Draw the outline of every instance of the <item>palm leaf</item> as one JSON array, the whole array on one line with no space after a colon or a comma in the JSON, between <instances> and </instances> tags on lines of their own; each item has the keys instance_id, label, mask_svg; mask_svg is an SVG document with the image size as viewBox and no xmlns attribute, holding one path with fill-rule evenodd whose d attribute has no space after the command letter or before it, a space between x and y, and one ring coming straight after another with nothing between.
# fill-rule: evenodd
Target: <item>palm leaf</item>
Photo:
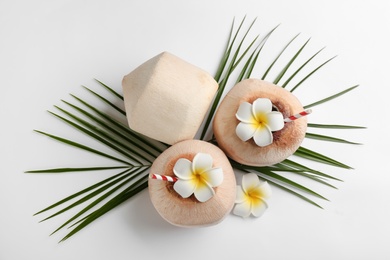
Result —
<instances>
[{"instance_id":1,"label":"palm leaf","mask_svg":"<svg viewBox=\"0 0 390 260\"><path fill-rule=\"evenodd\" d=\"M124 160L108 154L106 153L101 152L95 149L89 147L70 140L60 137L50 134L37 130L34 131L36 132L46 136L63 143L85 151L87 151L94 154L102 156L115 161L120 162L124 164L130 166L134 166L129 162Z\"/></svg>"},{"instance_id":2,"label":"palm leaf","mask_svg":"<svg viewBox=\"0 0 390 260\"><path fill-rule=\"evenodd\" d=\"M326 174L320 171L312 169L312 168L305 166L290 159L285 159L280 163L278 164L282 165L293 168L293 169L297 169L302 171L305 172L316 175L317 176L326 179L334 180L338 181L342 181L342 180L328 174Z\"/></svg>"},{"instance_id":3,"label":"palm leaf","mask_svg":"<svg viewBox=\"0 0 390 260\"><path fill-rule=\"evenodd\" d=\"M249 79L252 74L254 68L258 61L260 54L271 35L277 28L279 25L275 27L267 34L266 34L256 49L254 50L252 54L247 61L236 81L236 83L244 79Z\"/></svg>"},{"instance_id":4,"label":"palm leaf","mask_svg":"<svg viewBox=\"0 0 390 260\"><path fill-rule=\"evenodd\" d=\"M90 193L79 199L70 205L45 218L41 220L41 222L45 221L53 217L63 213L70 209L71 209L85 202L103 192L107 190L107 189L123 181L121 184L122 185L126 184L127 183L125 182L130 180L122 181L128 178L134 170L127 170L121 173L125 173L118 178L117 178L111 181ZM62 227L69 223L67 222L66 222ZM113 192L117 189L113 189L111 191ZM120 185L116 186L119 188L121 186ZM58 229L57 230L53 232L53 233L57 231ZM80 211L82 212L80 215L84 212Z\"/></svg>"},{"instance_id":5,"label":"palm leaf","mask_svg":"<svg viewBox=\"0 0 390 260\"><path fill-rule=\"evenodd\" d=\"M308 43L310 40L309 38L302 46L294 55L291 59L284 67L278 75L273 82L276 86L283 77L287 71L299 55Z\"/></svg>"},{"instance_id":6,"label":"palm leaf","mask_svg":"<svg viewBox=\"0 0 390 260\"><path fill-rule=\"evenodd\" d=\"M107 133L87 122L76 116L75 116L68 112L58 107L57 108L61 111L71 116L75 121L80 123L87 127L86 128L52 112L49 113L64 121L68 124L72 126L94 139L104 144L125 157L138 164L142 164L143 163L139 160L137 158L120 147L122 144L118 141L117 141ZM93 131L86 129L88 128L92 129Z\"/></svg>"},{"instance_id":7,"label":"palm leaf","mask_svg":"<svg viewBox=\"0 0 390 260\"><path fill-rule=\"evenodd\" d=\"M98 83L112 94L118 98L122 100L124 100L124 97L116 91L108 86L97 79L94 80L98 82Z\"/></svg>"},{"instance_id":8,"label":"palm leaf","mask_svg":"<svg viewBox=\"0 0 390 260\"><path fill-rule=\"evenodd\" d=\"M297 183L297 182L291 180L278 174L271 170L266 167L257 167L244 165L238 166L236 165L235 167L242 170L248 170L252 172L254 172L263 176L263 177L267 176L269 180L271 177L273 180L296 189L303 191L311 195L327 200L326 198L310 189Z\"/></svg>"},{"instance_id":9,"label":"palm leaf","mask_svg":"<svg viewBox=\"0 0 390 260\"><path fill-rule=\"evenodd\" d=\"M74 121L79 123L81 125L78 125L69 120L65 119L64 118L53 113L55 115L61 119L65 121L70 125L75 127L98 140L101 140L101 142L106 144L119 152L140 164L143 164L137 157L147 162L152 163L151 159L144 156L137 148L143 149L139 146L124 135L123 135L118 131L113 128L108 124L100 119L69 103L64 101L67 104L80 111L89 118L93 119L94 125L84 120L61 108L56 106L56 108L73 119ZM102 126L109 131L106 131L97 127L95 123ZM147 150L143 150L151 156L155 156ZM127 145L123 141L129 141L127 142L133 145Z\"/></svg>"},{"instance_id":10,"label":"palm leaf","mask_svg":"<svg viewBox=\"0 0 390 260\"><path fill-rule=\"evenodd\" d=\"M141 169L139 172L137 168L135 171L132 170L125 175L118 179L112 182L90 194L80 199L71 205L50 216L44 220L48 219L54 216L62 213L84 202L89 200L103 192L108 191L102 195L89 204L75 215L69 219L59 227L51 234L53 234L57 232L61 229L75 221L81 216L97 205L102 202L106 199L124 186L132 181L148 169ZM83 223L85 218L84 218L79 221ZM112 199L114 199L121 195L117 195Z\"/></svg>"},{"instance_id":11,"label":"palm leaf","mask_svg":"<svg viewBox=\"0 0 390 260\"><path fill-rule=\"evenodd\" d=\"M107 99L93 91L89 88L85 86L83 86L84 88L95 96L97 97L105 103L109 105L109 106L113 108L120 113L125 116L126 114L126 112Z\"/></svg>"},{"instance_id":12,"label":"palm leaf","mask_svg":"<svg viewBox=\"0 0 390 260\"><path fill-rule=\"evenodd\" d=\"M72 94L71 96L104 120L108 123L100 123L103 122L97 119L89 113L85 112L85 110L79 109L75 106L72 106L76 109L81 113L90 118L94 120L99 124L110 129L116 134L120 137L124 138L129 142L133 144L135 143L142 144L142 149L146 152L154 151L153 156L157 156L159 154L169 146L164 145L161 143L157 144L151 140L138 134L134 132L127 126L116 120L111 116L97 109L80 98ZM121 131L116 131L112 130L114 127ZM71 105L70 102L66 104Z\"/></svg>"},{"instance_id":13,"label":"palm leaf","mask_svg":"<svg viewBox=\"0 0 390 260\"><path fill-rule=\"evenodd\" d=\"M256 174L262 179L266 181L272 185L281 189L288 192L288 193L293 195L317 207L322 209L322 207L317 203L300 193L295 191L295 190L290 188L285 185L278 183L280 182L274 181L274 180L259 172L255 171L251 171L244 168L242 168L239 166L235 169L238 169L245 173L252 173L252 172Z\"/></svg>"},{"instance_id":14,"label":"palm leaf","mask_svg":"<svg viewBox=\"0 0 390 260\"><path fill-rule=\"evenodd\" d=\"M58 168L39 170L35 170L25 171L25 173L55 173L74 172L79 172L92 171L111 170L116 169L120 169L129 168L126 166L113 166L111 167L94 167L76 168Z\"/></svg>"},{"instance_id":15,"label":"palm leaf","mask_svg":"<svg viewBox=\"0 0 390 260\"><path fill-rule=\"evenodd\" d=\"M341 96L351 91L359 86L360 85L356 85L354 86L349 88L342 91L338 93L328 97L320 100L316 102L304 106L305 109L313 107L329 101Z\"/></svg>"},{"instance_id":16,"label":"palm leaf","mask_svg":"<svg viewBox=\"0 0 390 260\"><path fill-rule=\"evenodd\" d=\"M293 73L292 74L281 86L284 88L286 88L286 87L292 79L294 79L299 72L312 60L325 48L322 48L313 55L308 59Z\"/></svg>"},{"instance_id":17,"label":"palm leaf","mask_svg":"<svg viewBox=\"0 0 390 260\"><path fill-rule=\"evenodd\" d=\"M335 129L364 129L367 127L357 126L346 125L328 124L320 124L308 123L308 125L306 126L313 128L318 128Z\"/></svg>"},{"instance_id":18,"label":"palm leaf","mask_svg":"<svg viewBox=\"0 0 390 260\"><path fill-rule=\"evenodd\" d=\"M87 226L97 219L127 200L131 198L147 187L147 179L143 178L130 186L124 191L98 209L91 213L80 221L74 224L77 226L63 238L60 242L64 241L68 239Z\"/></svg>"},{"instance_id":19,"label":"palm leaf","mask_svg":"<svg viewBox=\"0 0 390 260\"><path fill-rule=\"evenodd\" d=\"M360 143L353 142L342 139L329 136L325 135L321 135L307 132L305 135L306 138L314 139L319 140L333 142L343 143L347 144L351 144L360 145Z\"/></svg>"},{"instance_id":20,"label":"palm leaf","mask_svg":"<svg viewBox=\"0 0 390 260\"><path fill-rule=\"evenodd\" d=\"M34 215L37 215L45 212L61 205L81 195L99 187L128 172L126 171L128 170L124 171L123 171L115 175L105 179L80 191L69 196L45 208L35 213Z\"/></svg>"},{"instance_id":21,"label":"palm leaf","mask_svg":"<svg viewBox=\"0 0 390 260\"><path fill-rule=\"evenodd\" d=\"M313 70L308 74L300 81L289 91L292 92L295 90L309 78L316 72L325 65L331 61L335 58L337 57L335 56L331 58L324 62ZM303 66L298 69L300 70L313 58L321 51L322 51L322 49L315 54L306 62L302 65ZM297 75L295 74L291 75L293 76ZM290 78L288 81L291 80Z\"/></svg>"},{"instance_id":22,"label":"palm leaf","mask_svg":"<svg viewBox=\"0 0 390 260\"><path fill-rule=\"evenodd\" d=\"M224 69L221 71L226 71L224 76L219 84L219 87L215 98L208 115L200 137L200 139L204 139L204 138L209 127L213 117L229 79L234 70L242 60L247 52L248 52L250 48L256 41L257 37L253 40L249 46L245 49L244 53L239 58L240 51L245 39L252 27L255 22L255 19L249 27L241 40L236 50L233 54L233 56L230 62L228 62L237 36L245 20L245 17L240 24L239 28L238 28L232 41L227 51L226 55L227 59L223 59L223 65L222 65Z\"/></svg>"},{"instance_id":23,"label":"palm leaf","mask_svg":"<svg viewBox=\"0 0 390 260\"><path fill-rule=\"evenodd\" d=\"M337 161L331 158L316 152L308 149L301 146L298 149L294 154L296 156L297 156L311 160L327 164L337 167L339 167L347 169L352 169L352 167Z\"/></svg>"},{"instance_id":24,"label":"palm leaf","mask_svg":"<svg viewBox=\"0 0 390 260\"><path fill-rule=\"evenodd\" d=\"M71 94L77 104L62 100L69 109L56 106L60 113L49 112L54 116L77 131L81 132L107 148L109 152L103 152L96 149L59 136L36 130L39 133L62 143L95 155L107 158L113 161L113 165L68 168L68 167L27 171L27 173L52 173L112 170L122 170L114 175L69 196L39 211L34 215L39 215L54 210L57 210L42 220L48 220L80 207L81 209L53 232L57 232L66 227L71 229L61 241L68 239L97 219L127 200L133 197L147 187L148 170L152 162L169 146L143 136L133 131L121 121L126 121L122 95L99 80L96 80L98 86L110 94L114 101L89 87L84 87L88 95L95 97L101 104L97 106L93 106L81 98ZM286 75L290 75L281 86L286 87L293 79L297 79L300 71L309 68L309 73L300 80L290 91L294 91L297 87L302 86L305 81L326 64L330 62L333 58L320 63L320 65L310 70L309 66L313 60L317 58L322 49L312 54L293 72L291 65L297 61L298 56L303 56L309 39L296 50L292 50L291 43L295 41L297 35L288 42L271 63L264 64L267 69L262 73L256 71L256 65L266 62L259 58L268 40L278 26L275 27L258 42L259 36L248 39L249 33L254 28L255 18L245 30L245 17L234 30L235 21L233 21L226 46L214 78L219 83L219 87L201 132L200 139L204 139L220 102L224 92L232 87L231 82L235 83L255 75L261 75L264 80L272 70L276 76L273 82L278 85ZM322 207L309 197L326 200L326 198L309 187L283 176L279 173L290 172L313 181L332 188L337 188L328 181L342 181L335 177L291 160L287 159L275 165L264 167L256 167L240 164L231 160L232 165L236 170L244 172L253 172L273 185L317 207ZM313 161L347 169L351 167L315 151L300 147L293 155ZM352 144L357 144L352 142L326 135L307 133L306 137L314 140ZM308 123L308 127L327 129L362 129L365 127L344 125ZM305 106L305 108L316 106L342 96L358 86L354 86L343 91ZM284 56L289 57L284 64L279 64ZM238 75L234 77L234 72L239 69ZM216 142L213 138L210 142Z\"/></svg>"},{"instance_id":25,"label":"palm leaf","mask_svg":"<svg viewBox=\"0 0 390 260\"><path fill-rule=\"evenodd\" d=\"M261 79L264 80L265 80L268 74L274 66L279 59L285 52L286 50L291 44L299 35L298 33L297 35L292 38L286 45L270 65L263 75ZM279 75L284 73L286 72L282 70ZM286 65L287 69L289 66ZM297 55L300 53L296 54Z\"/></svg>"}]
</instances>

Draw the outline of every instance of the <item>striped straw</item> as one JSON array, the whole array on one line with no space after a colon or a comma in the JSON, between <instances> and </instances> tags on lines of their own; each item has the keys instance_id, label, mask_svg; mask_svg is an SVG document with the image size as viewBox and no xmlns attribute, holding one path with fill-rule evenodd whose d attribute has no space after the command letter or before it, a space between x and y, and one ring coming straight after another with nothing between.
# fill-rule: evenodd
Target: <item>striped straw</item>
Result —
<instances>
[{"instance_id":1,"label":"striped straw","mask_svg":"<svg viewBox=\"0 0 390 260\"><path fill-rule=\"evenodd\" d=\"M300 118L307 115L311 113L312 111L311 109L307 109L297 114L291 116L284 119L284 122L288 123Z\"/></svg>"},{"instance_id":2,"label":"striped straw","mask_svg":"<svg viewBox=\"0 0 390 260\"><path fill-rule=\"evenodd\" d=\"M176 182L178 179L176 177L163 175L156 174L152 174L151 179L155 179L160 180L171 182Z\"/></svg>"}]
</instances>

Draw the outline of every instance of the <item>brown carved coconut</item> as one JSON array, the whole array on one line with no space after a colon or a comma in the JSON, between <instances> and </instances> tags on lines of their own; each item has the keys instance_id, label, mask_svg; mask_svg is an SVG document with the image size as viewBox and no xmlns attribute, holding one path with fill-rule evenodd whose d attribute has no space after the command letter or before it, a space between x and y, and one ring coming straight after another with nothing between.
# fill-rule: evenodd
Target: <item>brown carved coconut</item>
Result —
<instances>
[{"instance_id":1,"label":"brown carved coconut","mask_svg":"<svg viewBox=\"0 0 390 260\"><path fill-rule=\"evenodd\" d=\"M222 168L224 177L222 184L215 188L215 194L212 198L205 202L199 202L193 195L188 198L182 198L173 188L174 183L150 178L148 182L151 201L158 212L165 220L174 225L186 227L207 226L216 224L220 222L229 214L233 207L236 195L236 182L233 170L228 159L222 150L215 146L207 142L196 140L188 140L177 143L166 150L153 162L151 169L151 174L157 174L170 176L174 176L173 169L177 160L181 158L185 158L191 161L197 153L207 153L211 155L213 159L213 167L218 167Z\"/></svg>"},{"instance_id":2,"label":"brown carved coconut","mask_svg":"<svg viewBox=\"0 0 390 260\"><path fill-rule=\"evenodd\" d=\"M303 111L304 109L299 100L289 91L281 87L265 81L257 79L248 79L240 82L231 89L221 103L216 113L213 125L213 130L219 147L231 158L240 163L253 166L269 166L280 162L292 155L299 147L304 138L307 126L307 119L303 117L290 123L286 123L282 129L273 133L273 143L264 147L258 147L252 139L244 142L237 136L235 131L239 121L235 116L239 107L242 102L247 102L251 103L258 98L266 98L270 99L275 109L282 113L285 118Z\"/></svg>"}]
</instances>

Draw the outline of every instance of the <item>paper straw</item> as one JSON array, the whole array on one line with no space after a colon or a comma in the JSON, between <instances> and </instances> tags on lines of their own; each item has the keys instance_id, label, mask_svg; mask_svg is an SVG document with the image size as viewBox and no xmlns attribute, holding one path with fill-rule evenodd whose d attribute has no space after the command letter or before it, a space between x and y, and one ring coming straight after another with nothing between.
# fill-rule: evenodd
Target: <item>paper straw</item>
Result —
<instances>
[{"instance_id":1,"label":"paper straw","mask_svg":"<svg viewBox=\"0 0 390 260\"><path fill-rule=\"evenodd\" d=\"M291 116L284 119L284 122L288 123L307 115L311 113L312 111L311 109L307 109L297 114Z\"/></svg>"},{"instance_id":2,"label":"paper straw","mask_svg":"<svg viewBox=\"0 0 390 260\"><path fill-rule=\"evenodd\" d=\"M171 182L176 182L178 179L176 177L163 175L156 174L152 174L151 179L155 179L160 180Z\"/></svg>"}]
</instances>

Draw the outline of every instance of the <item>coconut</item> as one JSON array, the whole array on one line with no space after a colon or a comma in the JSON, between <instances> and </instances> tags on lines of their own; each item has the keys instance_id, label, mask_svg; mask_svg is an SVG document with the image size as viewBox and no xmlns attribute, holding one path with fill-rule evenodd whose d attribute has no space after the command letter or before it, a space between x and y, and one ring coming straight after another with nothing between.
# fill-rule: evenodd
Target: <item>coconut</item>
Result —
<instances>
[{"instance_id":1,"label":"coconut","mask_svg":"<svg viewBox=\"0 0 390 260\"><path fill-rule=\"evenodd\" d=\"M148 182L151 201L158 212L166 221L176 226L189 227L207 226L214 225L222 221L231 211L233 207L236 195L236 182L233 170L228 159L222 150L214 145L207 142L196 140L188 140L177 143L166 150L153 162L151 169L151 174L157 174L169 176L174 176L173 168L175 164L181 157L192 161L194 157L197 153L208 153L213 159L213 167L217 167L222 168L223 174L223 180L222 184L214 188L215 194L213 197L205 202L199 202L194 195L187 198L183 198L174 190L172 182L163 181L150 178Z\"/></svg>"},{"instance_id":2,"label":"coconut","mask_svg":"<svg viewBox=\"0 0 390 260\"><path fill-rule=\"evenodd\" d=\"M253 166L269 166L280 162L292 155L299 147L305 136L307 125L307 118L303 117L285 124L281 130L273 132L273 140L272 144L262 147L257 146L253 139L247 141L243 141L236 135L236 128L240 121L235 116L239 107L242 102L247 102L252 104L257 98L268 98L272 102L274 110L281 112L284 118L291 116L303 111L304 109L299 100L289 91L281 87L265 81L257 79L247 79L238 83L229 91L216 112L213 127L214 134L220 148L231 158L240 163Z\"/></svg>"},{"instance_id":3,"label":"coconut","mask_svg":"<svg viewBox=\"0 0 390 260\"><path fill-rule=\"evenodd\" d=\"M177 142L194 138L203 120L218 87L218 84L209 73L168 52L163 52L145 62L124 77L122 82L124 99L126 114L129 126L133 130L141 134L154 139L171 145Z\"/></svg>"}]
</instances>

